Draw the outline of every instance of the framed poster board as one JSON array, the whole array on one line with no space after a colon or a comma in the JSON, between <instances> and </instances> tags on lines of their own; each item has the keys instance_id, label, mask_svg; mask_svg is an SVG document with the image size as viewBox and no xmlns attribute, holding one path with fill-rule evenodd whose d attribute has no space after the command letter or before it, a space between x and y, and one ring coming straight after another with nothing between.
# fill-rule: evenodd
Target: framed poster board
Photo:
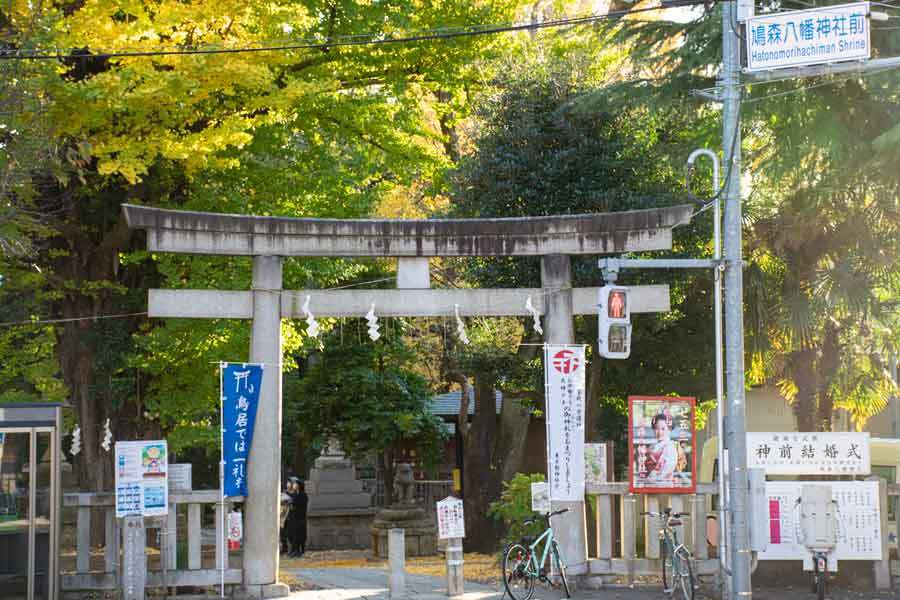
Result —
<instances>
[{"instance_id":1,"label":"framed poster board","mask_svg":"<svg viewBox=\"0 0 900 600\"><path fill-rule=\"evenodd\" d=\"M612 481L613 465L613 446L612 442L603 442L599 443L585 443L585 481L586 485L593 485L604 484Z\"/></svg>"},{"instance_id":2,"label":"framed poster board","mask_svg":"<svg viewBox=\"0 0 900 600\"><path fill-rule=\"evenodd\" d=\"M630 492L635 493L694 493L696 488L696 458L695 399L691 397L639 396L629 396L628 438L628 463Z\"/></svg>"},{"instance_id":3,"label":"framed poster board","mask_svg":"<svg viewBox=\"0 0 900 600\"><path fill-rule=\"evenodd\" d=\"M832 487L832 496L838 508L837 544L832 555L838 560L869 560L878 561L882 559L882 537L878 481L768 481L765 485L768 506L767 523L769 532L767 549L758 554L759 560L802 560L811 554L801 539L799 528L799 508L797 504L803 485L820 485Z\"/></svg>"}]
</instances>

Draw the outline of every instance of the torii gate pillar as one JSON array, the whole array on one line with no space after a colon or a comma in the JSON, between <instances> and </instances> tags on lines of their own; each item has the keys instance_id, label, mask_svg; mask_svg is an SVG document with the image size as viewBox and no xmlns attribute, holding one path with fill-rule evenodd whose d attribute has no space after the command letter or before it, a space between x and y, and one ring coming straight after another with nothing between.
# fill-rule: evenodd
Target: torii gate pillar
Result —
<instances>
[{"instance_id":1,"label":"torii gate pillar","mask_svg":"<svg viewBox=\"0 0 900 600\"><path fill-rule=\"evenodd\" d=\"M282 412L281 394L282 384L281 362L282 358L281 315L282 259L277 256L254 256L252 267L252 287L253 305L250 350L250 362L264 364L264 373L254 428L253 446L248 459L248 496L251 500L245 512L244 556L254 558L243 563L244 592L247 598L267 598L285 596L290 592L288 586L278 583L279 555L273 548L277 548L279 518Z\"/></svg>"},{"instance_id":2,"label":"torii gate pillar","mask_svg":"<svg viewBox=\"0 0 900 600\"><path fill-rule=\"evenodd\" d=\"M570 256L565 255L549 255L541 257L541 283L546 295L544 334L544 341L549 344L574 344L573 299ZM563 557L568 557L571 564L567 564L567 573L574 575L586 573L586 560L576 561L578 557L587 557L584 499L580 501L556 502L558 508L568 508L569 512L553 517L554 534L560 543Z\"/></svg>"}]
</instances>

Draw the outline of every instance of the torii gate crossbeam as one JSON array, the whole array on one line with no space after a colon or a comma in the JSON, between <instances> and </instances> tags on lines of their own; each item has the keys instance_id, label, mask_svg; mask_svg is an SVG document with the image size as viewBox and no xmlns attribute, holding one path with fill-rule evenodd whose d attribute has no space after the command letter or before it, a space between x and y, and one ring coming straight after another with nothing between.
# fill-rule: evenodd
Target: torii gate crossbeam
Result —
<instances>
[{"instance_id":1,"label":"torii gate crossbeam","mask_svg":"<svg viewBox=\"0 0 900 600\"><path fill-rule=\"evenodd\" d=\"M671 249L673 227L690 223L694 208L689 205L617 213L493 219L399 220L344 220L249 216L167 210L125 204L122 211L129 228L146 230L148 251L174 253L253 256L252 287L250 291L150 290L150 315L161 317L210 318L253 318L249 361L274 366L282 363L280 318L296 318L305 295L311 295L317 316L363 314L359 302L383 301L381 314L400 316L449 315L457 303L462 315L523 315L525 297L534 294L533 303L543 315L546 343L574 343L573 314L588 314L597 288L572 289L569 255L604 254ZM423 289L290 292L282 290L282 256L322 256L399 257L401 265L414 263L427 269L427 256L541 256L541 289L526 290L437 290ZM253 501L246 503L244 558L244 594L249 598L287 596L288 587L278 582L278 507L281 454L281 371L270 368L263 380L248 467L248 493ZM584 573L587 555L583 501L562 504L571 510L553 519L565 557L570 557L570 573ZM668 310L668 286L637 286L634 309L650 312Z\"/></svg>"}]
</instances>

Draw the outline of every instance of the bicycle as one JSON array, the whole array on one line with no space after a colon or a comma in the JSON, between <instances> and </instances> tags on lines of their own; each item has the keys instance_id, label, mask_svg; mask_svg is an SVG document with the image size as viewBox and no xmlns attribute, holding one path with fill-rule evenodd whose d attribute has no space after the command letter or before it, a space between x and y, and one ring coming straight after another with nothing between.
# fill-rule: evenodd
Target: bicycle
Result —
<instances>
[{"instance_id":1,"label":"bicycle","mask_svg":"<svg viewBox=\"0 0 900 600\"><path fill-rule=\"evenodd\" d=\"M676 527L682 525L681 518L690 516L686 513L673 513L670 508L666 508L661 512L644 512L640 514L658 518L665 518L664 522L659 531L662 569L662 579L665 594L673 595L677 587L681 590L684 600L694 600L695 586L692 563L693 557L690 551L684 544L679 542Z\"/></svg>"},{"instance_id":2,"label":"bicycle","mask_svg":"<svg viewBox=\"0 0 900 600\"><path fill-rule=\"evenodd\" d=\"M502 574L506 591L513 600L529 600L534 592L535 581L549 582L552 575L544 566L552 555L551 567L555 569L567 598L571 597L565 573L566 567L550 524L550 518L568 511L568 509L562 509L550 513L545 516L547 527L539 537L525 536L519 541L508 544L504 552L502 567ZM544 546L538 561L538 548L543 541ZM534 523L538 518L524 520L525 524Z\"/></svg>"}]
</instances>

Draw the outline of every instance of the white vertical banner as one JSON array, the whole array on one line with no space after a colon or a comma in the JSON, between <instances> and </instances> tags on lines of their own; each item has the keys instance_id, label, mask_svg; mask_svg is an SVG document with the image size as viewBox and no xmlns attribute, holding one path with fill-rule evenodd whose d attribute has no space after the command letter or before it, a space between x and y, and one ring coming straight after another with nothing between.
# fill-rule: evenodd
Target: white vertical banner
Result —
<instances>
[{"instance_id":1,"label":"white vertical banner","mask_svg":"<svg viewBox=\"0 0 900 600\"><path fill-rule=\"evenodd\" d=\"M585 490L584 476L585 404L585 345L557 345L545 344L545 369L548 477L550 488L550 499L556 501L583 501Z\"/></svg>"}]
</instances>

